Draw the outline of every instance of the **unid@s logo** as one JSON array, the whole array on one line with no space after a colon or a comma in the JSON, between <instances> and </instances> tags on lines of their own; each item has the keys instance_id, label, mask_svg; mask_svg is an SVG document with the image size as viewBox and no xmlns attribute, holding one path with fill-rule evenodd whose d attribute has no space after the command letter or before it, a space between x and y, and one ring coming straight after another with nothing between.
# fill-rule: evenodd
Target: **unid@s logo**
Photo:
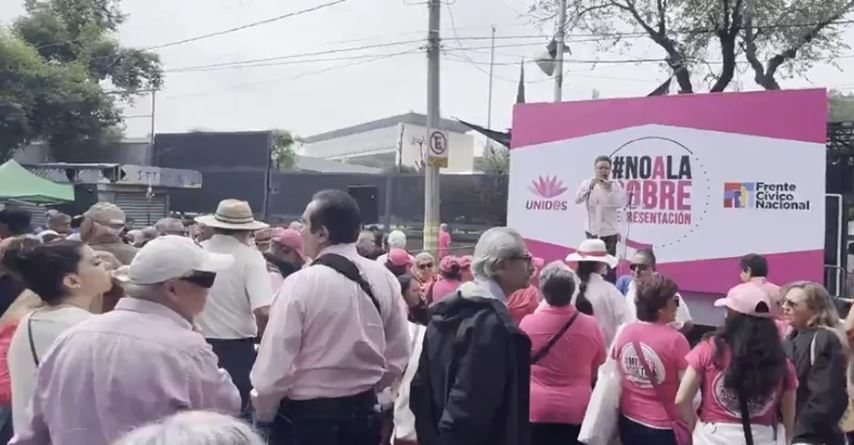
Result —
<instances>
[{"instance_id":1,"label":"unid@s logo","mask_svg":"<svg viewBox=\"0 0 854 445\"><path fill-rule=\"evenodd\" d=\"M535 180L533 180L529 189L536 199L528 199L526 202L526 209L531 210L558 211L566 211L568 208L568 201L560 198L567 190L562 181L558 180L557 176L540 176Z\"/></svg>"}]
</instances>

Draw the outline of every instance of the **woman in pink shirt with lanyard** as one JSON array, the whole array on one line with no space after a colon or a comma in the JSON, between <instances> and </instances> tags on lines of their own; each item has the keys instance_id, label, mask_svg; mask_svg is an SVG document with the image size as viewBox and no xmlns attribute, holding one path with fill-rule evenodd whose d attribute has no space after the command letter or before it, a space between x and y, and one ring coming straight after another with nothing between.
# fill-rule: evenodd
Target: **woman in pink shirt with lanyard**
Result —
<instances>
[{"instance_id":1,"label":"woman in pink shirt with lanyard","mask_svg":"<svg viewBox=\"0 0 854 445\"><path fill-rule=\"evenodd\" d=\"M622 388L620 403L619 433L623 445L682 445L677 439L677 433L683 438L688 433L674 403L681 376L688 364L685 357L691 348L684 335L667 325L675 320L679 302L677 285L671 280L661 275L655 275L637 282L636 301L638 321L625 326L615 339L613 352L622 376Z\"/></svg>"},{"instance_id":2,"label":"woman in pink shirt with lanyard","mask_svg":"<svg viewBox=\"0 0 854 445\"><path fill-rule=\"evenodd\" d=\"M686 356L689 366L682 380L676 400L685 421L692 427L698 419L692 401L697 391L701 390L702 400L699 411L699 424L693 430L694 445L732 445L745 443L749 434L755 444L775 443L778 415L781 411L786 434L786 443L792 442L795 414L795 392L798 382L793 364L787 358L773 319L773 300L766 289L754 283L745 283L732 288L725 298L716 301L715 306L727 308L725 324L710 337L703 340Z\"/></svg>"},{"instance_id":3,"label":"woman in pink shirt with lanyard","mask_svg":"<svg viewBox=\"0 0 854 445\"><path fill-rule=\"evenodd\" d=\"M594 317L581 313L570 303L576 291L577 278L574 272L561 262L555 262L544 268L540 276L540 287L546 303L542 308L522 320L520 327L532 340L532 358L530 392L530 417L532 433L531 445L548 445L552 444L571 445L576 444L581 424L591 396L593 380L599 367L605 361L605 342L604 337Z\"/></svg>"}]
</instances>

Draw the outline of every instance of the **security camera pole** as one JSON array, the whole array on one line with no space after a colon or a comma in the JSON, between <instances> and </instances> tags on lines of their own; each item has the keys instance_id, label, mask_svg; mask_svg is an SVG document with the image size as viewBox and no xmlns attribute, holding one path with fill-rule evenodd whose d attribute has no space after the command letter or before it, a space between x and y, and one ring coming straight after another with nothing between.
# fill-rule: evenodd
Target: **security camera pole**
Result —
<instances>
[{"instance_id":1,"label":"security camera pole","mask_svg":"<svg viewBox=\"0 0 854 445\"><path fill-rule=\"evenodd\" d=\"M431 134L440 127L440 39L439 33L441 0L429 0L429 22L427 51L428 55L428 77L427 123L427 140L430 141ZM425 217L423 231L423 247L425 251L437 253L438 249L438 230L440 218L440 182L439 167L436 163L430 162L429 151L429 143L428 150L424 154L426 158L425 173Z\"/></svg>"}]
</instances>

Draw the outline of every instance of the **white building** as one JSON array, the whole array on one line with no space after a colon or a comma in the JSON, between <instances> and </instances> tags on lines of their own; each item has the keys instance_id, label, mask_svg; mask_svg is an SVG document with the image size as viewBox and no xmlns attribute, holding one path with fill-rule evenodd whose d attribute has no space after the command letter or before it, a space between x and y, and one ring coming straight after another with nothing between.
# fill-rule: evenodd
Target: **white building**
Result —
<instances>
[{"instance_id":1,"label":"white building","mask_svg":"<svg viewBox=\"0 0 854 445\"><path fill-rule=\"evenodd\" d=\"M304 141L303 149L305 156L384 169L391 169L397 166L415 167L423 160L427 132L425 115L410 112L405 114L369 122L308 137ZM442 119L438 129L448 133L449 160L447 168L442 169L442 173L465 173L472 172L473 166L475 138L467 133L470 129L459 122Z\"/></svg>"}]
</instances>

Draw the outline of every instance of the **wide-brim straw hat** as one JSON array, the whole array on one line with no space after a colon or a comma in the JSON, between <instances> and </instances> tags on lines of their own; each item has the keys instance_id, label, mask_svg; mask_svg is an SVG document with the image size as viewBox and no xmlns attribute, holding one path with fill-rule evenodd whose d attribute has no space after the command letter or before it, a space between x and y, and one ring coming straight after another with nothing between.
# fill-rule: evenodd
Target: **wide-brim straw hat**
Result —
<instances>
[{"instance_id":1,"label":"wide-brim straw hat","mask_svg":"<svg viewBox=\"0 0 854 445\"><path fill-rule=\"evenodd\" d=\"M566 262L601 262L607 264L610 268L615 268L618 263L618 259L607 252L605 242L600 239L585 239L580 245L577 251L569 255L565 259Z\"/></svg>"},{"instance_id":2,"label":"wide-brim straw hat","mask_svg":"<svg viewBox=\"0 0 854 445\"><path fill-rule=\"evenodd\" d=\"M232 199L226 199L219 203L215 214L196 217L195 221L208 227L225 229L254 231L269 227L268 224L255 220L248 202Z\"/></svg>"}]
</instances>

